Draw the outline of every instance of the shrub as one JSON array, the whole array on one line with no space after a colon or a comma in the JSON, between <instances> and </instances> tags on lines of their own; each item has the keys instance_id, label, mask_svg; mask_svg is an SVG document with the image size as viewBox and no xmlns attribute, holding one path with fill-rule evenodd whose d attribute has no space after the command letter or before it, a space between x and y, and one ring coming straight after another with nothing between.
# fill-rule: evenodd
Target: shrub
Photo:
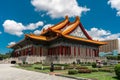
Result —
<instances>
[{"instance_id":1,"label":"shrub","mask_svg":"<svg viewBox=\"0 0 120 80\"><path fill-rule=\"evenodd\" d=\"M41 64L44 66L50 66L50 64Z\"/></svg>"},{"instance_id":2,"label":"shrub","mask_svg":"<svg viewBox=\"0 0 120 80\"><path fill-rule=\"evenodd\" d=\"M23 61L22 63L24 64L28 64L28 62Z\"/></svg>"},{"instance_id":3,"label":"shrub","mask_svg":"<svg viewBox=\"0 0 120 80\"><path fill-rule=\"evenodd\" d=\"M95 68L92 68L91 71L94 72L98 72L99 70Z\"/></svg>"},{"instance_id":4,"label":"shrub","mask_svg":"<svg viewBox=\"0 0 120 80\"><path fill-rule=\"evenodd\" d=\"M114 70L109 68L100 68L97 70L104 72L114 72Z\"/></svg>"},{"instance_id":5,"label":"shrub","mask_svg":"<svg viewBox=\"0 0 120 80\"><path fill-rule=\"evenodd\" d=\"M56 66L69 66L69 64L53 64Z\"/></svg>"},{"instance_id":6,"label":"shrub","mask_svg":"<svg viewBox=\"0 0 120 80\"><path fill-rule=\"evenodd\" d=\"M24 67L31 67L33 65L29 64L22 64L19 66Z\"/></svg>"},{"instance_id":7,"label":"shrub","mask_svg":"<svg viewBox=\"0 0 120 80\"><path fill-rule=\"evenodd\" d=\"M93 63L92 64L93 69L94 68L98 67L97 66L95 62Z\"/></svg>"},{"instance_id":8,"label":"shrub","mask_svg":"<svg viewBox=\"0 0 120 80\"><path fill-rule=\"evenodd\" d=\"M62 70L61 66L56 66L55 65L54 70Z\"/></svg>"},{"instance_id":9,"label":"shrub","mask_svg":"<svg viewBox=\"0 0 120 80\"><path fill-rule=\"evenodd\" d=\"M18 63L19 66L23 65L21 64L23 63Z\"/></svg>"},{"instance_id":10,"label":"shrub","mask_svg":"<svg viewBox=\"0 0 120 80\"><path fill-rule=\"evenodd\" d=\"M42 67L34 67L34 69L43 70L49 70L50 69L49 65L48 67L44 67L44 65L42 69Z\"/></svg>"},{"instance_id":11,"label":"shrub","mask_svg":"<svg viewBox=\"0 0 120 80\"><path fill-rule=\"evenodd\" d=\"M74 69L74 66L66 66L65 69Z\"/></svg>"},{"instance_id":12,"label":"shrub","mask_svg":"<svg viewBox=\"0 0 120 80\"><path fill-rule=\"evenodd\" d=\"M40 67L34 67L34 69L42 70L41 69Z\"/></svg>"},{"instance_id":13,"label":"shrub","mask_svg":"<svg viewBox=\"0 0 120 80\"><path fill-rule=\"evenodd\" d=\"M73 61L73 65L77 64L75 63L77 62Z\"/></svg>"},{"instance_id":14,"label":"shrub","mask_svg":"<svg viewBox=\"0 0 120 80\"><path fill-rule=\"evenodd\" d=\"M76 69L88 69L88 67L84 66L80 66L76 67Z\"/></svg>"},{"instance_id":15,"label":"shrub","mask_svg":"<svg viewBox=\"0 0 120 80\"><path fill-rule=\"evenodd\" d=\"M107 65L107 62L103 62L103 65Z\"/></svg>"},{"instance_id":16,"label":"shrub","mask_svg":"<svg viewBox=\"0 0 120 80\"><path fill-rule=\"evenodd\" d=\"M69 70L68 73L68 74L73 75L73 74L77 74L79 72L77 70L71 69L73 70Z\"/></svg>"},{"instance_id":17,"label":"shrub","mask_svg":"<svg viewBox=\"0 0 120 80\"><path fill-rule=\"evenodd\" d=\"M80 69L79 68L78 73L91 73L91 70L89 69Z\"/></svg>"},{"instance_id":18,"label":"shrub","mask_svg":"<svg viewBox=\"0 0 120 80\"><path fill-rule=\"evenodd\" d=\"M48 66L44 67L43 66L43 70L49 70L51 68ZM42 68L41 67L41 69L42 69Z\"/></svg>"},{"instance_id":19,"label":"shrub","mask_svg":"<svg viewBox=\"0 0 120 80\"><path fill-rule=\"evenodd\" d=\"M90 62L86 63L89 65L87 66L91 66L92 63Z\"/></svg>"},{"instance_id":20,"label":"shrub","mask_svg":"<svg viewBox=\"0 0 120 80\"><path fill-rule=\"evenodd\" d=\"M36 64L42 64L42 62L35 62L37 63L33 63Z\"/></svg>"},{"instance_id":21,"label":"shrub","mask_svg":"<svg viewBox=\"0 0 120 80\"><path fill-rule=\"evenodd\" d=\"M114 69L116 74L119 79L120 77L120 64L117 64Z\"/></svg>"}]
</instances>

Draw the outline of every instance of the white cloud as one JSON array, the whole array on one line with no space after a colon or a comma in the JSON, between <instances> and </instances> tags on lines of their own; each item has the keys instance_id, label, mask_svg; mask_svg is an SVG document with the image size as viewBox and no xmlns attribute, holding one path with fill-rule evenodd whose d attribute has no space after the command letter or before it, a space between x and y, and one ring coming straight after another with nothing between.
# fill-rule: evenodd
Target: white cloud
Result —
<instances>
[{"instance_id":1,"label":"white cloud","mask_svg":"<svg viewBox=\"0 0 120 80\"><path fill-rule=\"evenodd\" d=\"M41 31L42 30L35 30L33 33L36 35L40 35Z\"/></svg>"},{"instance_id":2,"label":"white cloud","mask_svg":"<svg viewBox=\"0 0 120 80\"><path fill-rule=\"evenodd\" d=\"M25 26L21 23L17 22L13 20L5 20L3 24L4 30L6 32L13 35L20 36L24 34L23 31L26 30L33 30L39 27L39 26L43 26L43 22L41 21L40 21L36 23L31 23L26 26Z\"/></svg>"},{"instance_id":3,"label":"white cloud","mask_svg":"<svg viewBox=\"0 0 120 80\"><path fill-rule=\"evenodd\" d=\"M0 33L1 34L2 34L1 30Z\"/></svg>"},{"instance_id":4,"label":"white cloud","mask_svg":"<svg viewBox=\"0 0 120 80\"><path fill-rule=\"evenodd\" d=\"M109 0L108 3L108 4L112 6L110 7L117 10L117 16L120 16L120 0Z\"/></svg>"},{"instance_id":5,"label":"white cloud","mask_svg":"<svg viewBox=\"0 0 120 80\"><path fill-rule=\"evenodd\" d=\"M52 24L47 24L43 26L42 31L44 29L48 29L50 27L54 25Z\"/></svg>"},{"instance_id":6,"label":"white cloud","mask_svg":"<svg viewBox=\"0 0 120 80\"><path fill-rule=\"evenodd\" d=\"M25 29L28 30L33 30L39 27L39 26L43 26L43 22L40 21L36 23L31 23L28 25L27 25Z\"/></svg>"},{"instance_id":7,"label":"white cloud","mask_svg":"<svg viewBox=\"0 0 120 80\"><path fill-rule=\"evenodd\" d=\"M87 30L87 31L91 37L95 40L107 40L116 39L120 37L120 33L114 34L113 35L110 31L102 29L94 28L89 29L91 30Z\"/></svg>"},{"instance_id":8,"label":"white cloud","mask_svg":"<svg viewBox=\"0 0 120 80\"><path fill-rule=\"evenodd\" d=\"M31 0L31 4L34 6L36 11L43 11L48 12L46 14L51 16L49 17L56 18L63 17L67 15L70 17L78 16L82 16L80 15L84 12L90 11L90 9L85 7L82 7L78 5L77 0Z\"/></svg>"},{"instance_id":9,"label":"white cloud","mask_svg":"<svg viewBox=\"0 0 120 80\"><path fill-rule=\"evenodd\" d=\"M14 45L17 43L13 41L13 42L8 43L9 46Z\"/></svg>"},{"instance_id":10,"label":"white cloud","mask_svg":"<svg viewBox=\"0 0 120 80\"><path fill-rule=\"evenodd\" d=\"M41 35L39 34L44 30L42 29L47 29L52 26L54 25L52 24L46 24L46 26L45 24L41 30L35 30L33 33L37 35Z\"/></svg>"}]
</instances>

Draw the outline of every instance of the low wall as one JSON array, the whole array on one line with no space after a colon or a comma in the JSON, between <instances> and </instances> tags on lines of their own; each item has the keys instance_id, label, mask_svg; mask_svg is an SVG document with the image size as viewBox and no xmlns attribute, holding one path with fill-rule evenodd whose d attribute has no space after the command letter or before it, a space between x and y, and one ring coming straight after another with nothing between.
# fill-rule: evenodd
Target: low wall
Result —
<instances>
[{"instance_id":1,"label":"low wall","mask_svg":"<svg viewBox=\"0 0 120 80\"><path fill-rule=\"evenodd\" d=\"M57 63L61 63L59 64L67 63L71 63L76 62L77 64L78 60L80 62L96 62L96 60L98 60L103 61L104 59L104 61L108 60L104 57L78 57L66 56L62 56L58 57L54 56L50 57L52 56L46 56L48 57L44 56L40 57L42 56L22 56L17 58L12 58L6 59L2 61L0 61L0 63L11 63L11 61L16 61L18 63L26 62L30 64L38 62L47 63L52 63L50 62Z\"/></svg>"}]
</instances>

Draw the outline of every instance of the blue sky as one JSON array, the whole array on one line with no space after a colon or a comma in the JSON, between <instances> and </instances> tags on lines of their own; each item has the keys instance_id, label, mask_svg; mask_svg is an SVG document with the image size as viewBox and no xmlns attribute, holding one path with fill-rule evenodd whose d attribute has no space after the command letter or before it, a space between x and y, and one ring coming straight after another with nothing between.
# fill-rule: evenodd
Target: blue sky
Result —
<instances>
[{"instance_id":1,"label":"blue sky","mask_svg":"<svg viewBox=\"0 0 120 80\"><path fill-rule=\"evenodd\" d=\"M7 49L6 46L9 45L14 44L23 38L24 38L24 34L28 33L32 33L36 34L40 33L40 32L43 27L46 28L49 26L57 23L64 19L64 16L67 15L69 16L71 21L73 21L75 17L76 16L80 16L80 20L88 32L93 38L93 39L102 40L119 38L120 36L120 32L119 28L120 24L120 0L0 0L0 43L0 53L5 53L9 51L11 49Z\"/></svg>"}]
</instances>

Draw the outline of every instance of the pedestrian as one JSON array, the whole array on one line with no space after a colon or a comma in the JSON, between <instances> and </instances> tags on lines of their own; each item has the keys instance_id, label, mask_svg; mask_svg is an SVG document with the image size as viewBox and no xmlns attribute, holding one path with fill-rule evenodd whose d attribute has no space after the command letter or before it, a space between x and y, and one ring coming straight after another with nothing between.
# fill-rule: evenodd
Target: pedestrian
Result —
<instances>
[{"instance_id":1,"label":"pedestrian","mask_svg":"<svg viewBox=\"0 0 120 80\"><path fill-rule=\"evenodd\" d=\"M52 61L50 68L50 72L54 72L54 65Z\"/></svg>"}]
</instances>

